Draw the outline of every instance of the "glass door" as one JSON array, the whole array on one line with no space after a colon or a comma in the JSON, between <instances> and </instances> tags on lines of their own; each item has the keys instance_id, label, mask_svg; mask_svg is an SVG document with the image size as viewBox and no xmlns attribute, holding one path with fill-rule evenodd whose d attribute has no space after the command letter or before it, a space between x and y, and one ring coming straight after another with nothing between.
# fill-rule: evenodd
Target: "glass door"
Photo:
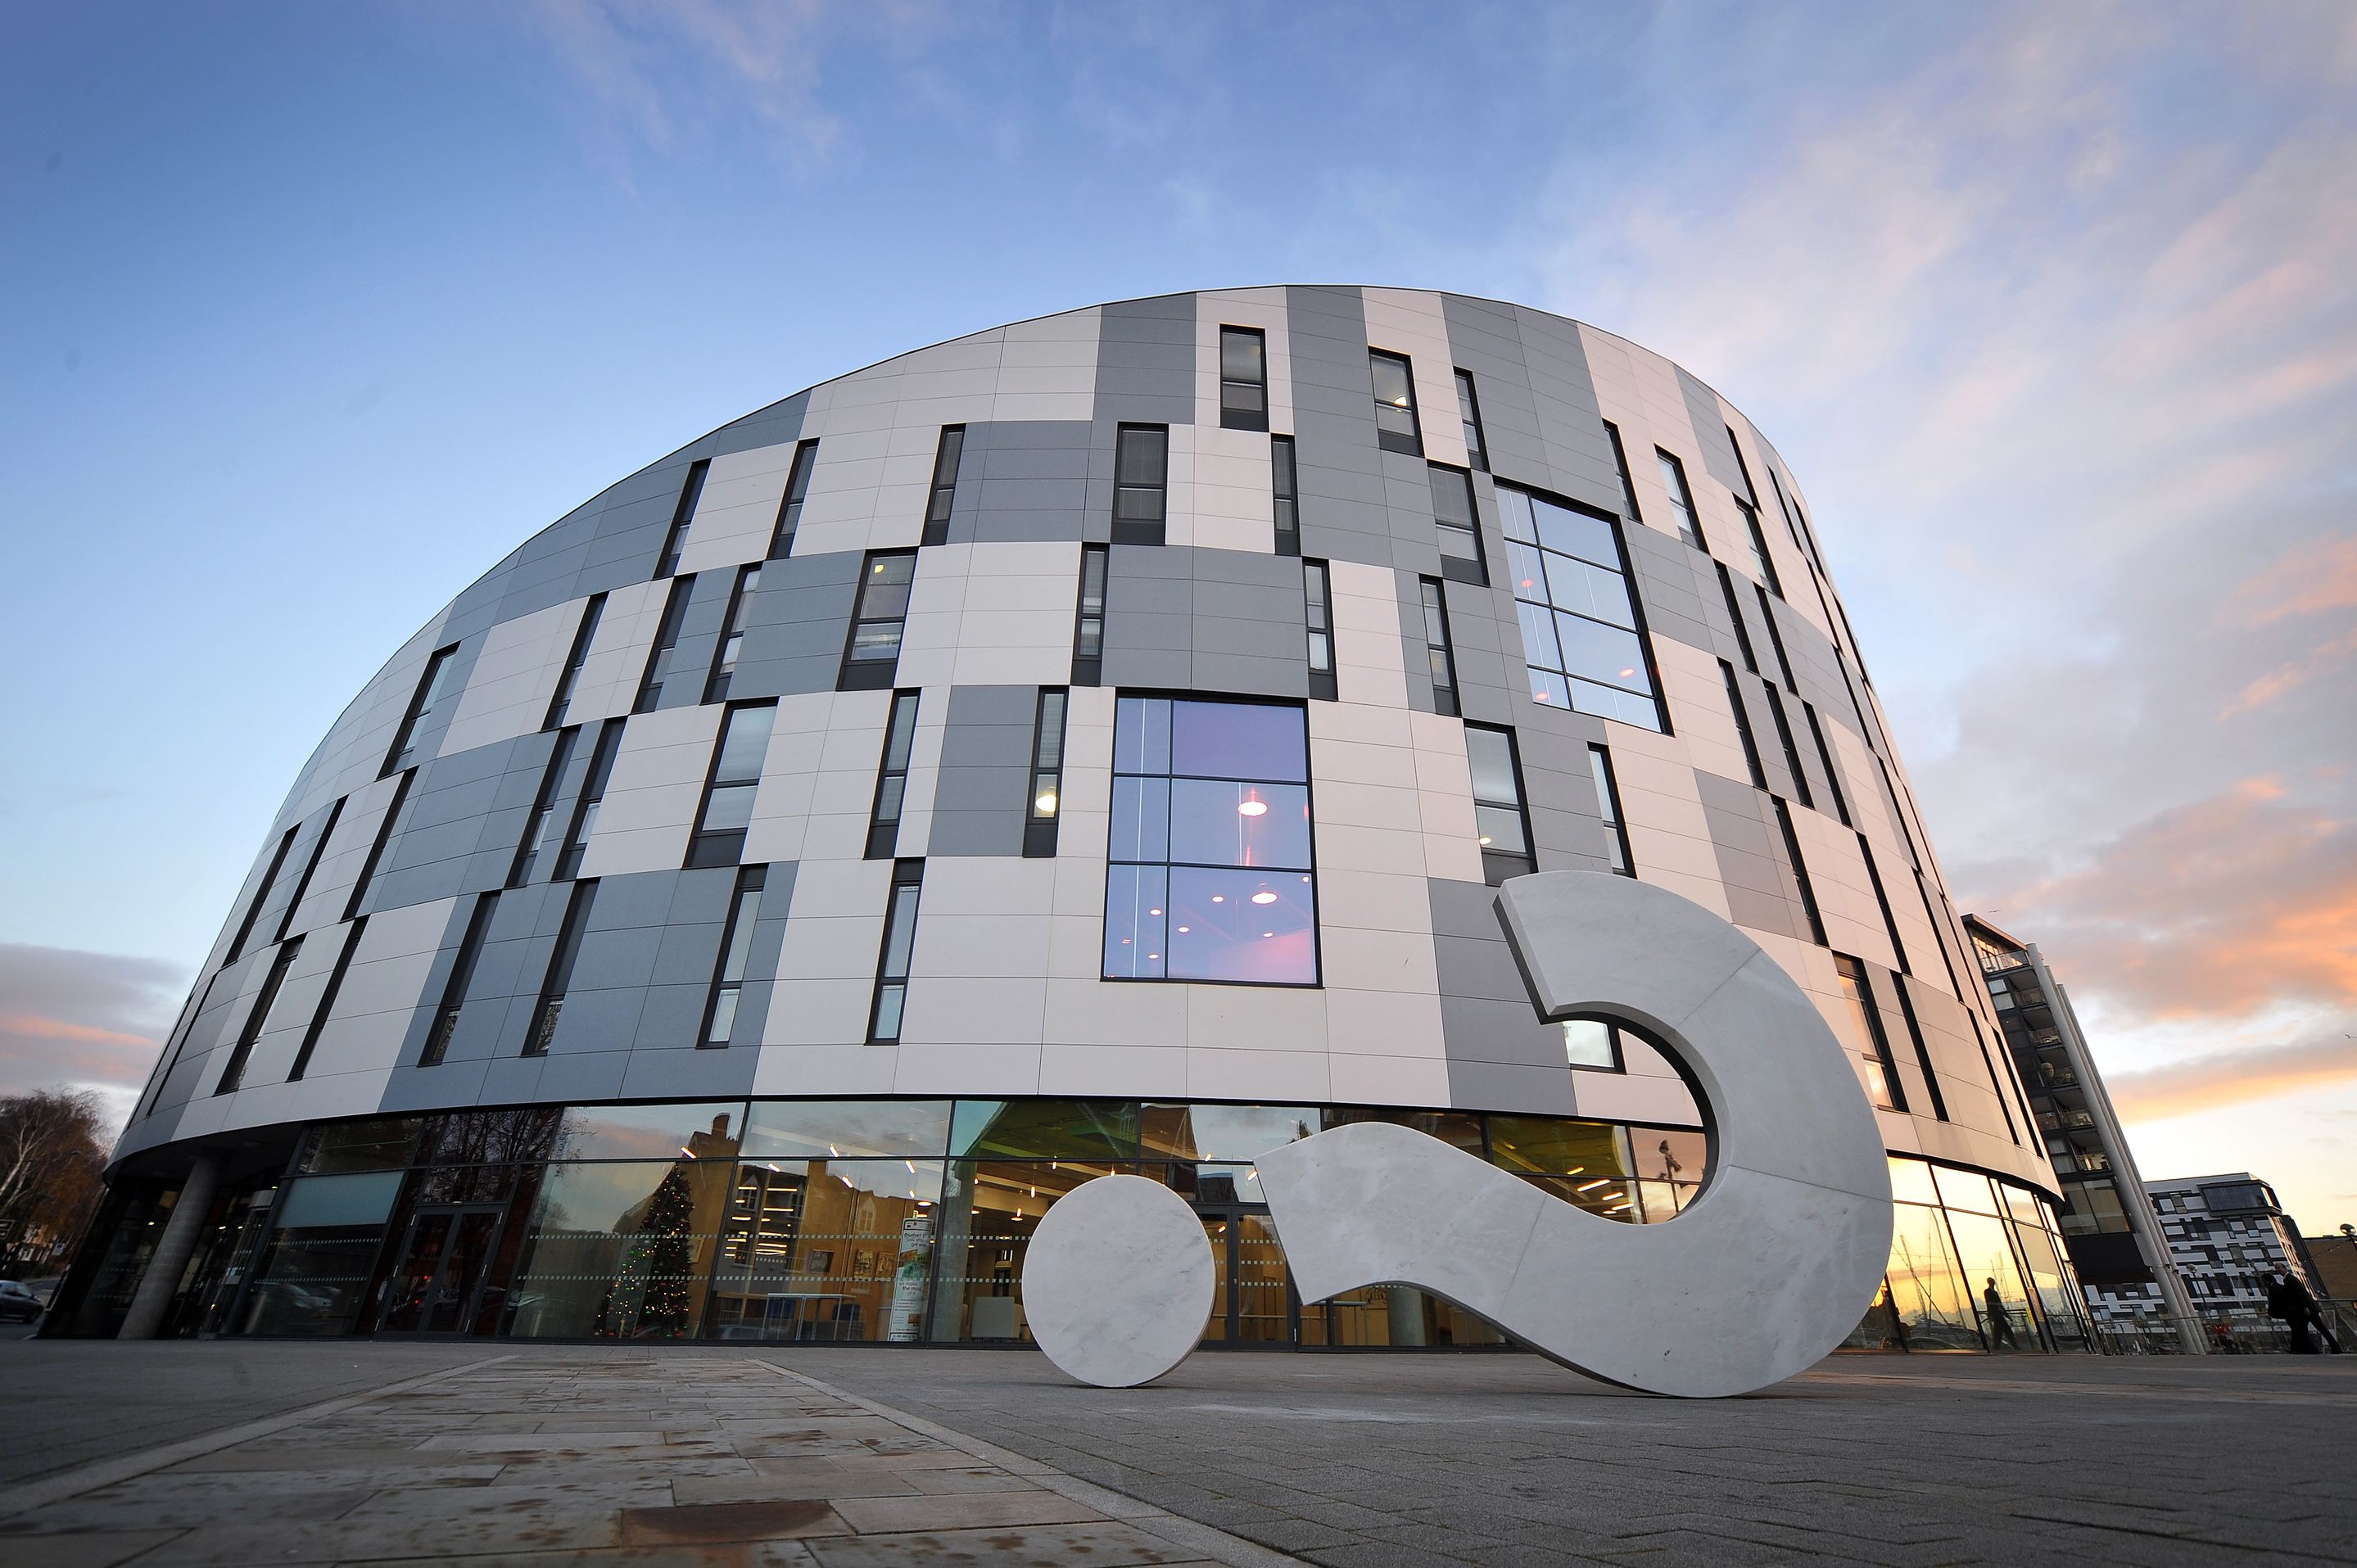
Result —
<instances>
[{"instance_id":1,"label":"glass door","mask_svg":"<svg viewBox=\"0 0 2357 1568\"><path fill-rule=\"evenodd\" d=\"M382 1333L454 1335L467 1331L473 1316L470 1310L494 1253L503 1211L501 1205L423 1207L415 1212L404 1241L402 1261L388 1280L385 1309L379 1326Z\"/></svg>"},{"instance_id":2,"label":"glass door","mask_svg":"<svg viewBox=\"0 0 2357 1568\"><path fill-rule=\"evenodd\" d=\"M1201 1342L1207 1346L1289 1347L1297 1338L1299 1313L1277 1237L1264 1208L1250 1206L1198 1207L1212 1252L1215 1284L1212 1310Z\"/></svg>"}]
</instances>

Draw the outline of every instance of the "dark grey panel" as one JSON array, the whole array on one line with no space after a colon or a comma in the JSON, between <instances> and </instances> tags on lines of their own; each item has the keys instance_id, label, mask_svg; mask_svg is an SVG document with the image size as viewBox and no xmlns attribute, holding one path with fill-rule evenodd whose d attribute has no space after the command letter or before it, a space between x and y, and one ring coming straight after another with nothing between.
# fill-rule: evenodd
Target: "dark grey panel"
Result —
<instances>
[{"instance_id":1,"label":"dark grey panel","mask_svg":"<svg viewBox=\"0 0 2357 1568\"><path fill-rule=\"evenodd\" d=\"M1775 826L1766 799L1759 790L1699 769L1695 774L1731 915L1737 924L1807 941L1811 936L1804 915L1792 896L1792 875L1779 829Z\"/></svg>"},{"instance_id":2,"label":"dark grey panel","mask_svg":"<svg viewBox=\"0 0 2357 1568\"><path fill-rule=\"evenodd\" d=\"M1295 413L1297 475L1302 551L1311 557L1392 566L1392 532L1384 467L1377 443L1363 305L1359 290L1347 288L1289 288L1287 338Z\"/></svg>"},{"instance_id":3,"label":"dark grey panel","mask_svg":"<svg viewBox=\"0 0 2357 1568\"><path fill-rule=\"evenodd\" d=\"M973 423L968 427L961 459L959 483L949 531L949 542L1078 541L1087 536L1095 427L1091 422L1038 422Z\"/></svg>"},{"instance_id":4,"label":"dark grey panel","mask_svg":"<svg viewBox=\"0 0 2357 1568\"><path fill-rule=\"evenodd\" d=\"M692 575L688 602L683 614L678 641L656 706L658 710L701 704L726 618L737 573L736 567L720 567ZM732 675L730 696L737 699L752 693L737 693Z\"/></svg>"},{"instance_id":5,"label":"dark grey panel","mask_svg":"<svg viewBox=\"0 0 2357 1568\"><path fill-rule=\"evenodd\" d=\"M1529 377L1529 383L1551 482L1492 464L1501 478L1529 479L1591 506L1619 513L1622 501L1619 479L1577 325L1544 313L1518 307L1515 312Z\"/></svg>"},{"instance_id":6,"label":"dark grey panel","mask_svg":"<svg viewBox=\"0 0 2357 1568\"><path fill-rule=\"evenodd\" d=\"M769 563L745 607L745 641L729 687L732 701L834 690L839 674L864 555L856 552L834 552Z\"/></svg>"},{"instance_id":7,"label":"dark grey panel","mask_svg":"<svg viewBox=\"0 0 2357 1568\"><path fill-rule=\"evenodd\" d=\"M554 736L536 733L493 743L422 764L412 785L401 831L387 843L363 912L374 912L496 887L503 883Z\"/></svg>"},{"instance_id":8,"label":"dark grey panel","mask_svg":"<svg viewBox=\"0 0 2357 1568\"><path fill-rule=\"evenodd\" d=\"M1724 621L1723 596L1718 594L1714 575L1707 599L1697 581L1697 570L1710 572L1708 558L1679 541L1641 524L1623 523L1622 531L1648 631L1717 654L1720 646L1711 634L1710 600L1721 600L1719 621ZM1740 666L1740 653L1730 646L1725 655Z\"/></svg>"},{"instance_id":9,"label":"dark grey panel","mask_svg":"<svg viewBox=\"0 0 2357 1568\"><path fill-rule=\"evenodd\" d=\"M946 856L1012 856L1021 854L1028 797L1029 771L1039 688L1027 686L966 685L951 689L927 854Z\"/></svg>"},{"instance_id":10,"label":"dark grey panel","mask_svg":"<svg viewBox=\"0 0 2357 1568\"><path fill-rule=\"evenodd\" d=\"M1443 295L1442 306L1456 367L1467 371L1474 379L1490 465L1493 471L1535 478L1551 468L1524 349L1512 306Z\"/></svg>"},{"instance_id":11,"label":"dark grey panel","mask_svg":"<svg viewBox=\"0 0 2357 1568\"><path fill-rule=\"evenodd\" d=\"M1194 419L1196 306L1193 294L1108 304L1102 309L1094 410L1101 420L1176 424L1192 424Z\"/></svg>"}]
</instances>

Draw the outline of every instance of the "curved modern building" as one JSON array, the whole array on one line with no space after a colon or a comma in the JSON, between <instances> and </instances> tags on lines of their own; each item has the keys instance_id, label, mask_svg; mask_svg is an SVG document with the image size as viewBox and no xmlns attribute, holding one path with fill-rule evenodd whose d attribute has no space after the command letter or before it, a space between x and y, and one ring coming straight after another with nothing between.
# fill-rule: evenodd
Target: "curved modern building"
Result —
<instances>
[{"instance_id":1,"label":"curved modern building","mask_svg":"<svg viewBox=\"0 0 2357 1568\"><path fill-rule=\"evenodd\" d=\"M110 1195L50 1330L1020 1343L1025 1238L1060 1193L1109 1170L1163 1179L1202 1214L1222 1279L1213 1340L1312 1347L1495 1344L1490 1326L1405 1287L1306 1303L1291 1290L1252 1163L1274 1145L1354 1119L1405 1121L1618 1222L1671 1222L1708 1175L1708 1137L1682 1079L1646 1040L1597 1023L1541 1023L1497 918L1494 886L1533 869L1608 869L1669 887L1743 928L1819 1003L1878 1108L1900 1208L1888 1287L1857 1344L2083 1346L2083 1306L2055 1242L2057 1188L1792 471L1749 420L1679 366L1605 332L1511 303L1373 287L1272 287L1172 295L1074 310L922 349L794 394L640 470L526 541L400 648L323 739L269 830L115 1156Z\"/></svg>"}]
</instances>

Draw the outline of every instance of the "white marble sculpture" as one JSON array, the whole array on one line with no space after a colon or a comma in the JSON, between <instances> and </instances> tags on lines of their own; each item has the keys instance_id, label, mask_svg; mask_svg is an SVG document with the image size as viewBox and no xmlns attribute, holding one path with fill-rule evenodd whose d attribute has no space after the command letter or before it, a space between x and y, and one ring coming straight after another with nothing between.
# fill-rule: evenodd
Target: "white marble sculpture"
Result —
<instances>
[{"instance_id":1,"label":"white marble sculpture","mask_svg":"<svg viewBox=\"0 0 2357 1568\"><path fill-rule=\"evenodd\" d=\"M1714 1145L1706 1187L1672 1222L1626 1226L1585 1213L1512 1175L1415 1131L1382 1122L1345 1125L1261 1155L1257 1172L1293 1277L1305 1301L1378 1283L1413 1285L1458 1304L1565 1365L1605 1380L1659 1394L1710 1398L1748 1392L1795 1374L1836 1347L1870 1304L1887 1262L1893 1216L1884 1147L1849 1058L1813 1004L1773 960L1724 918L1671 892L1613 875L1560 872L1514 878L1501 890L1500 910L1543 1016L1618 1019L1661 1044L1680 1065L1708 1120ZM1060 1368L1092 1381L1069 1346L1145 1332L1107 1319L1149 1315L1200 1334L1202 1313L1135 1292L1104 1292L1049 1328L1033 1311L1034 1334ZM1126 1247L1114 1235L1062 1230L1066 1246ZM1053 1220L1103 1181L1084 1186L1049 1212Z\"/></svg>"},{"instance_id":2,"label":"white marble sculpture","mask_svg":"<svg viewBox=\"0 0 2357 1568\"><path fill-rule=\"evenodd\" d=\"M1024 1307L1034 1338L1057 1367L1079 1380L1108 1388L1134 1387L1159 1377L1186 1359L1203 1336L1215 1296L1213 1262L1204 1227L1192 1209L1166 1186L1136 1176L1109 1176L1086 1182L1056 1202L1039 1221L1027 1250L1023 1272Z\"/></svg>"}]
</instances>

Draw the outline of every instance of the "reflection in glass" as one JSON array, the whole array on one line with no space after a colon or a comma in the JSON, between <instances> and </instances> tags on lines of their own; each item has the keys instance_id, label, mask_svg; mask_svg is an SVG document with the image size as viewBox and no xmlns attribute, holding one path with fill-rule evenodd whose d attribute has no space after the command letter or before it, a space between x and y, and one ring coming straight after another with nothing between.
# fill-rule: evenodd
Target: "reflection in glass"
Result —
<instances>
[{"instance_id":1,"label":"reflection in glass","mask_svg":"<svg viewBox=\"0 0 2357 1568\"><path fill-rule=\"evenodd\" d=\"M1910 1345L1917 1349L1979 1349L1982 1345L1975 1314L1953 1252L1944 1219L1938 1208L1902 1203L1894 1206L1894 1227L1889 1282Z\"/></svg>"},{"instance_id":2,"label":"reflection in glass","mask_svg":"<svg viewBox=\"0 0 2357 1568\"><path fill-rule=\"evenodd\" d=\"M532 1214L507 1303L504 1333L520 1337L677 1338L700 1332L713 1257L732 1192L735 1161L720 1157L661 1163L551 1164Z\"/></svg>"},{"instance_id":3,"label":"reflection in glass","mask_svg":"<svg viewBox=\"0 0 2357 1568\"><path fill-rule=\"evenodd\" d=\"M942 1169L939 1160L815 1160L747 1162L738 1167L714 1276L710 1334L720 1338L799 1341L915 1342L920 1336Z\"/></svg>"},{"instance_id":4,"label":"reflection in glass","mask_svg":"<svg viewBox=\"0 0 2357 1568\"><path fill-rule=\"evenodd\" d=\"M947 1101L756 1101L752 1105L742 1148L745 1158L783 1159L887 1157L920 1160L940 1155L947 1142L951 1107Z\"/></svg>"}]
</instances>

